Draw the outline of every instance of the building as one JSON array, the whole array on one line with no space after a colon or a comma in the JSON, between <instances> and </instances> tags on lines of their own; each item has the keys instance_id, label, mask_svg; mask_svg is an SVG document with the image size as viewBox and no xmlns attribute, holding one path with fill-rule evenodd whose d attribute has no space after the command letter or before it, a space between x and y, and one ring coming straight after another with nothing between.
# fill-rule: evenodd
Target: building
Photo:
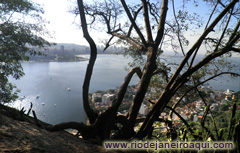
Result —
<instances>
[{"instance_id":1,"label":"building","mask_svg":"<svg viewBox=\"0 0 240 153\"><path fill-rule=\"evenodd\" d=\"M198 121L198 116L195 114L193 117L193 121Z\"/></svg>"},{"instance_id":2,"label":"building","mask_svg":"<svg viewBox=\"0 0 240 153\"><path fill-rule=\"evenodd\" d=\"M112 99L114 98L115 94L105 94L103 95L102 96L102 103L103 103L107 106L112 106Z\"/></svg>"},{"instance_id":3,"label":"building","mask_svg":"<svg viewBox=\"0 0 240 153\"><path fill-rule=\"evenodd\" d=\"M140 108L139 113L141 115L146 115L148 112L148 106L144 104L142 104Z\"/></svg>"},{"instance_id":4,"label":"building","mask_svg":"<svg viewBox=\"0 0 240 153\"><path fill-rule=\"evenodd\" d=\"M100 93L93 93L92 96L92 102L102 102L102 94Z\"/></svg>"}]
</instances>

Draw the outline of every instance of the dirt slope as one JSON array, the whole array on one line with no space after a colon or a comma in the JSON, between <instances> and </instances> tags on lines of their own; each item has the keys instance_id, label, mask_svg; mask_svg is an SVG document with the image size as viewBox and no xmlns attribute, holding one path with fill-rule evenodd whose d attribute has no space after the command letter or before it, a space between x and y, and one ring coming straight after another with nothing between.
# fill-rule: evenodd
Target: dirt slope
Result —
<instances>
[{"instance_id":1,"label":"dirt slope","mask_svg":"<svg viewBox=\"0 0 240 153\"><path fill-rule=\"evenodd\" d=\"M64 131L56 132L50 132L44 129L37 126L34 118L28 116L23 114L16 110L2 105L0 105L0 152L15 152L19 153L24 152L24 153L28 152L35 153L67 153L92 153L96 152L103 153L108 152L100 146L91 141L84 140L80 139L73 135L69 133ZM40 121L37 121L45 127L49 125Z\"/></svg>"}]
</instances>

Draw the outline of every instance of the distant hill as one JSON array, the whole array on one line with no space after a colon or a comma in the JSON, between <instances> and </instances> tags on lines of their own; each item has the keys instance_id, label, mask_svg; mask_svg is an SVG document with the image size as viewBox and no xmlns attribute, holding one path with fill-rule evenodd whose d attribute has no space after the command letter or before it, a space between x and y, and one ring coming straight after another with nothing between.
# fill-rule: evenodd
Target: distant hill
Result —
<instances>
[{"instance_id":1,"label":"distant hill","mask_svg":"<svg viewBox=\"0 0 240 153\"><path fill-rule=\"evenodd\" d=\"M33 49L42 53L47 56L39 55L37 55L33 56L29 55L30 59L30 61L43 62L68 62L79 61L88 60L78 56L76 55L86 54L90 54L90 48L89 46L73 44L65 43L58 43L58 44L50 46L44 50L40 50L39 48L35 48ZM120 53L124 50L123 49L122 47L109 47L107 50L103 51L104 50L104 46L97 46L98 52L98 54L115 54Z\"/></svg>"},{"instance_id":2,"label":"distant hill","mask_svg":"<svg viewBox=\"0 0 240 153\"><path fill-rule=\"evenodd\" d=\"M65 43L58 43L58 44L48 47L47 51L54 52L60 51L63 52L69 52L81 54L89 54L90 52L90 47L88 46L75 44ZM102 51L104 50L104 46L102 45L98 45L97 47L99 55L100 54L113 54L120 53L122 52L124 48L122 47L118 47L112 46L107 49L108 50Z\"/></svg>"}]
</instances>

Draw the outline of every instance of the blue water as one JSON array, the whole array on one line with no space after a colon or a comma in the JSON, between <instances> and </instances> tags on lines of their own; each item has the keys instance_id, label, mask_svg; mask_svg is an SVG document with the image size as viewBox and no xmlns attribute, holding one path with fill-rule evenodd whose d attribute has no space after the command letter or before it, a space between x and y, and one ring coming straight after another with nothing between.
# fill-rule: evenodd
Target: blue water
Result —
<instances>
[{"instance_id":1,"label":"blue water","mask_svg":"<svg viewBox=\"0 0 240 153\"><path fill-rule=\"evenodd\" d=\"M19 109L23 107L28 110L31 101L33 104L33 110L35 110L38 118L46 122L53 124L72 121L85 122L85 113L82 104L82 86L88 61L82 61L80 62L48 62L40 63L36 62L22 63L24 69L25 75L21 80L15 80L11 79L11 81L17 85L19 89L21 89L20 97L26 96L23 100L19 100L12 104L15 107ZM127 71L124 69L130 60L120 55L98 55L98 57L94 68L91 85L90 86L90 92L101 90L113 89L117 86L120 86L126 75ZM210 82L210 86L212 86L216 89L221 89L225 90L229 89L237 91L240 90L240 79L231 80L228 75L221 78L217 78L217 81ZM139 80L135 75L130 84L136 84ZM82 57L90 57L87 55ZM71 91L68 90L69 87Z\"/></svg>"}]
</instances>

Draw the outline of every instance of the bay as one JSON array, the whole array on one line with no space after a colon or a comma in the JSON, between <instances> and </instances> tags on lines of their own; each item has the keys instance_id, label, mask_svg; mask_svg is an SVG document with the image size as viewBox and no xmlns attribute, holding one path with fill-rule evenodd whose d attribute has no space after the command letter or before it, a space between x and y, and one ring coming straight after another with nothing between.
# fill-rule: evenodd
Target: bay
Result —
<instances>
[{"instance_id":1,"label":"bay","mask_svg":"<svg viewBox=\"0 0 240 153\"><path fill-rule=\"evenodd\" d=\"M27 111L30 107L30 103L33 102L33 110L35 110L38 118L48 123L52 124L56 124L64 122L74 121L81 122L85 122L85 113L83 109L82 100L82 86L88 61L82 61L78 62L26 62L22 63L23 68L25 73L25 76L19 80L10 79L11 82L17 85L17 86L22 92L18 95L24 99L18 100L11 105L14 107L20 109L24 107ZM115 86L120 86L126 76L127 72L124 68L128 65L129 60L119 55L98 55L95 65L91 81L89 92L94 92L98 90L102 90L113 89L117 87ZM139 80L135 75L130 84L136 84ZM85 55L84 58L89 58L89 55Z\"/></svg>"},{"instance_id":2,"label":"bay","mask_svg":"<svg viewBox=\"0 0 240 153\"><path fill-rule=\"evenodd\" d=\"M35 110L38 118L50 124L58 124L58 123L74 121L79 122L85 122L85 118L86 118L82 103L82 86L88 61L82 61L78 62L26 62L22 63L25 74L25 76L19 80L10 79L10 81L17 85L18 88L21 89L20 97L26 97L21 100L18 100L12 104L12 106L19 109L24 108L28 110L32 101L33 105L33 110ZM125 68L131 60L130 58L126 58L121 55L113 55L99 54L95 64L90 86L90 92L94 92L98 90L104 90L113 89L121 85L127 73ZM240 79L232 79L228 76L224 76L210 82L209 85L217 89L227 90L228 89L239 91L240 89ZM136 84L139 80L135 75L130 84ZM167 57L165 58L176 61L179 59L175 57ZM80 55L84 58L89 58L89 55Z\"/></svg>"}]
</instances>

